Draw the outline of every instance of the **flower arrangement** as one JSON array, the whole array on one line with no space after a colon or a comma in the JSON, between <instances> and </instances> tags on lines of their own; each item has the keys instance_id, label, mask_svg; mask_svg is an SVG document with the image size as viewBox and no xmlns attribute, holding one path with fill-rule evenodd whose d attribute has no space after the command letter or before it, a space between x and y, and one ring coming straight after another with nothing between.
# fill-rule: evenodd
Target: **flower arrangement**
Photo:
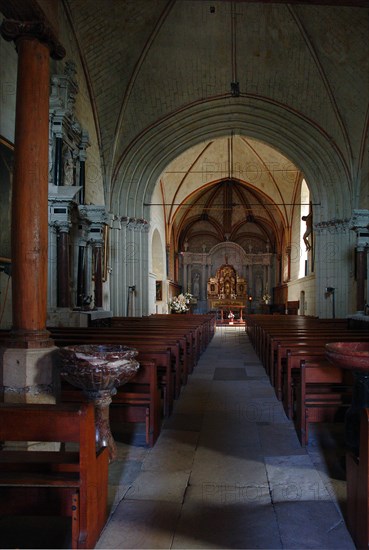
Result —
<instances>
[{"instance_id":1,"label":"flower arrangement","mask_svg":"<svg viewBox=\"0 0 369 550\"><path fill-rule=\"evenodd\" d=\"M271 297L268 292L265 292L262 298L266 304L267 303L270 301Z\"/></svg>"},{"instance_id":2,"label":"flower arrangement","mask_svg":"<svg viewBox=\"0 0 369 550\"><path fill-rule=\"evenodd\" d=\"M193 298L192 294L188 293L182 293L177 296L173 297L171 301L169 303L169 309L174 313L184 313L188 312L190 308L189 306L192 302Z\"/></svg>"}]
</instances>

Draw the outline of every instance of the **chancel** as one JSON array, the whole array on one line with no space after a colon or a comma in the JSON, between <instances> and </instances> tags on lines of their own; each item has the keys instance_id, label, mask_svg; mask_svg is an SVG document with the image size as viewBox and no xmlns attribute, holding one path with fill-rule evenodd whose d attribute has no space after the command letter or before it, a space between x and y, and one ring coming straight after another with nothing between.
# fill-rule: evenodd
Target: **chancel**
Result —
<instances>
[{"instance_id":1,"label":"chancel","mask_svg":"<svg viewBox=\"0 0 369 550\"><path fill-rule=\"evenodd\" d=\"M209 310L216 310L219 314L221 322L227 319L230 312L237 311L237 319L242 323L247 297L247 287L246 280L238 275L236 270L233 266L228 264L228 259L226 255L225 260L225 264L221 265L217 271L216 276L209 279L207 285Z\"/></svg>"}]
</instances>

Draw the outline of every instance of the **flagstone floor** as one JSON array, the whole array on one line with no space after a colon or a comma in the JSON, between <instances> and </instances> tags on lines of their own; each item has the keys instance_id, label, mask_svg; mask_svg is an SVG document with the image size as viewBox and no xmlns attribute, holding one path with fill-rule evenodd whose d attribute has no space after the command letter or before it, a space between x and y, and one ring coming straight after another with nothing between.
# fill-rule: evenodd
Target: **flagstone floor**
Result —
<instances>
[{"instance_id":1,"label":"flagstone floor","mask_svg":"<svg viewBox=\"0 0 369 550\"><path fill-rule=\"evenodd\" d=\"M256 548L275 549L355 549L344 522L346 491L345 476L343 468L342 425L321 425L312 430L308 448L301 447L292 424L286 417L262 366L247 338L244 327L218 327L215 336L200 360L175 406L173 414L165 421L162 432L154 448L148 450L144 444L144 434L139 430L130 435L117 433L119 459L109 467L110 483L109 487L110 517L97 545L98 549L236 549Z\"/></svg>"}]
</instances>

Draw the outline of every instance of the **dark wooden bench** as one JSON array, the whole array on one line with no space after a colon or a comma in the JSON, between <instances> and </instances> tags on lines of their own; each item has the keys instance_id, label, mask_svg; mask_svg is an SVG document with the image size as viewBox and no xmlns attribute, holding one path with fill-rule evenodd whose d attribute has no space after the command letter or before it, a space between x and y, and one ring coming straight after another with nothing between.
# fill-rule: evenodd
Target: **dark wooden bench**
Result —
<instances>
[{"instance_id":1,"label":"dark wooden bench","mask_svg":"<svg viewBox=\"0 0 369 550\"><path fill-rule=\"evenodd\" d=\"M330 422L343 421L346 410L351 405L353 384L352 373L339 367L333 365L326 360L321 359L316 361L302 361L300 367L293 382L293 403L294 411L293 418L297 434L302 446L308 445L309 429L309 424L316 422Z\"/></svg>"},{"instance_id":2,"label":"dark wooden bench","mask_svg":"<svg viewBox=\"0 0 369 550\"><path fill-rule=\"evenodd\" d=\"M146 426L146 442L151 448L155 443L160 433L162 420L162 408L160 402L160 392L158 387L157 372L155 362L147 362L140 360L140 369L132 381L118 389L117 393L113 396L110 411L111 424L114 426L114 422L123 423L131 423L144 422Z\"/></svg>"},{"instance_id":3,"label":"dark wooden bench","mask_svg":"<svg viewBox=\"0 0 369 550\"><path fill-rule=\"evenodd\" d=\"M314 361L326 358L325 347L317 347L303 346L292 348L287 350L287 356L285 365L282 370L282 380L281 384L282 388L282 402L286 415L289 419L293 419L293 374L297 375L302 361Z\"/></svg>"},{"instance_id":4,"label":"dark wooden bench","mask_svg":"<svg viewBox=\"0 0 369 550\"><path fill-rule=\"evenodd\" d=\"M0 403L0 442L43 442L72 443L78 445L78 450L60 451L34 451L1 449L0 454L0 516L24 515L71 516L72 548L94 548L107 519L108 460L108 448L95 449L95 429L94 408L92 404L29 405Z\"/></svg>"},{"instance_id":5,"label":"dark wooden bench","mask_svg":"<svg viewBox=\"0 0 369 550\"><path fill-rule=\"evenodd\" d=\"M287 354L290 349L294 349L306 347L324 347L326 343L344 341L360 342L369 340L369 335L363 334L364 333L359 334L353 331L336 332L330 332L308 333L310 334L297 337L292 336L279 339L276 343L276 356L273 367L273 375L271 379L272 383L275 388L276 394L280 401L282 398L282 371L286 362Z\"/></svg>"},{"instance_id":6,"label":"dark wooden bench","mask_svg":"<svg viewBox=\"0 0 369 550\"><path fill-rule=\"evenodd\" d=\"M166 350L170 349L172 357L172 375L167 375L167 384L170 385L168 396L169 399L173 399L179 396L182 385L187 383L189 358L186 349L186 341L184 337L174 337L169 334L157 333L153 333L142 328L135 330L126 331L122 329L112 329L108 328L98 329L95 328L49 327L50 332L57 345L69 345L64 342L79 342L87 338L100 343L118 343L124 345L130 345L138 349Z\"/></svg>"},{"instance_id":7,"label":"dark wooden bench","mask_svg":"<svg viewBox=\"0 0 369 550\"><path fill-rule=\"evenodd\" d=\"M347 525L356 547L361 550L369 548L369 409L364 409L361 414L359 457L351 452L346 452L346 470L347 492Z\"/></svg>"},{"instance_id":8,"label":"dark wooden bench","mask_svg":"<svg viewBox=\"0 0 369 550\"><path fill-rule=\"evenodd\" d=\"M158 375L158 381L163 393L163 414L166 416L172 412L174 396L173 364L172 351L156 341L152 341L148 339L144 340L142 336L129 339L126 338L122 339L121 335L107 333L91 332L89 328L82 330L78 328L78 332L69 329L63 330L61 329L58 333L51 331L52 336L57 346L68 346L82 344L97 344L101 345L116 344L127 345L138 350L137 360L154 361L156 364Z\"/></svg>"}]
</instances>

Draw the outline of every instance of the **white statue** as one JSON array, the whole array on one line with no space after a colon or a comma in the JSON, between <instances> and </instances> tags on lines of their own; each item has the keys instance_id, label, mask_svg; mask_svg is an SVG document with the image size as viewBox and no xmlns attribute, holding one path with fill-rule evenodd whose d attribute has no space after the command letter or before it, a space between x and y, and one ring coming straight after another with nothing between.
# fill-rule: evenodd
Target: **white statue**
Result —
<instances>
[{"instance_id":1,"label":"white statue","mask_svg":"<svg viewBox=\"0 0 369 550\"><path fill-rule=\"evenodd\" d=\"M197 298L199 298L200 294L200 288L199 281L200 277L198 273L196 275L195 273L193 284L193 295Z\"/></svg>"},{"instance_id":2,"label":"white statue","mask_svg":"<svg viewBox=\"0 0 369 550\"><path fill-rule=\"evenodd\" d=\"M74 164L72 156L70 151L68 151L66 155L64 157L64 179L63 184L69 186L73 186L74 184Z\"/></svg>"}]
</instances>

